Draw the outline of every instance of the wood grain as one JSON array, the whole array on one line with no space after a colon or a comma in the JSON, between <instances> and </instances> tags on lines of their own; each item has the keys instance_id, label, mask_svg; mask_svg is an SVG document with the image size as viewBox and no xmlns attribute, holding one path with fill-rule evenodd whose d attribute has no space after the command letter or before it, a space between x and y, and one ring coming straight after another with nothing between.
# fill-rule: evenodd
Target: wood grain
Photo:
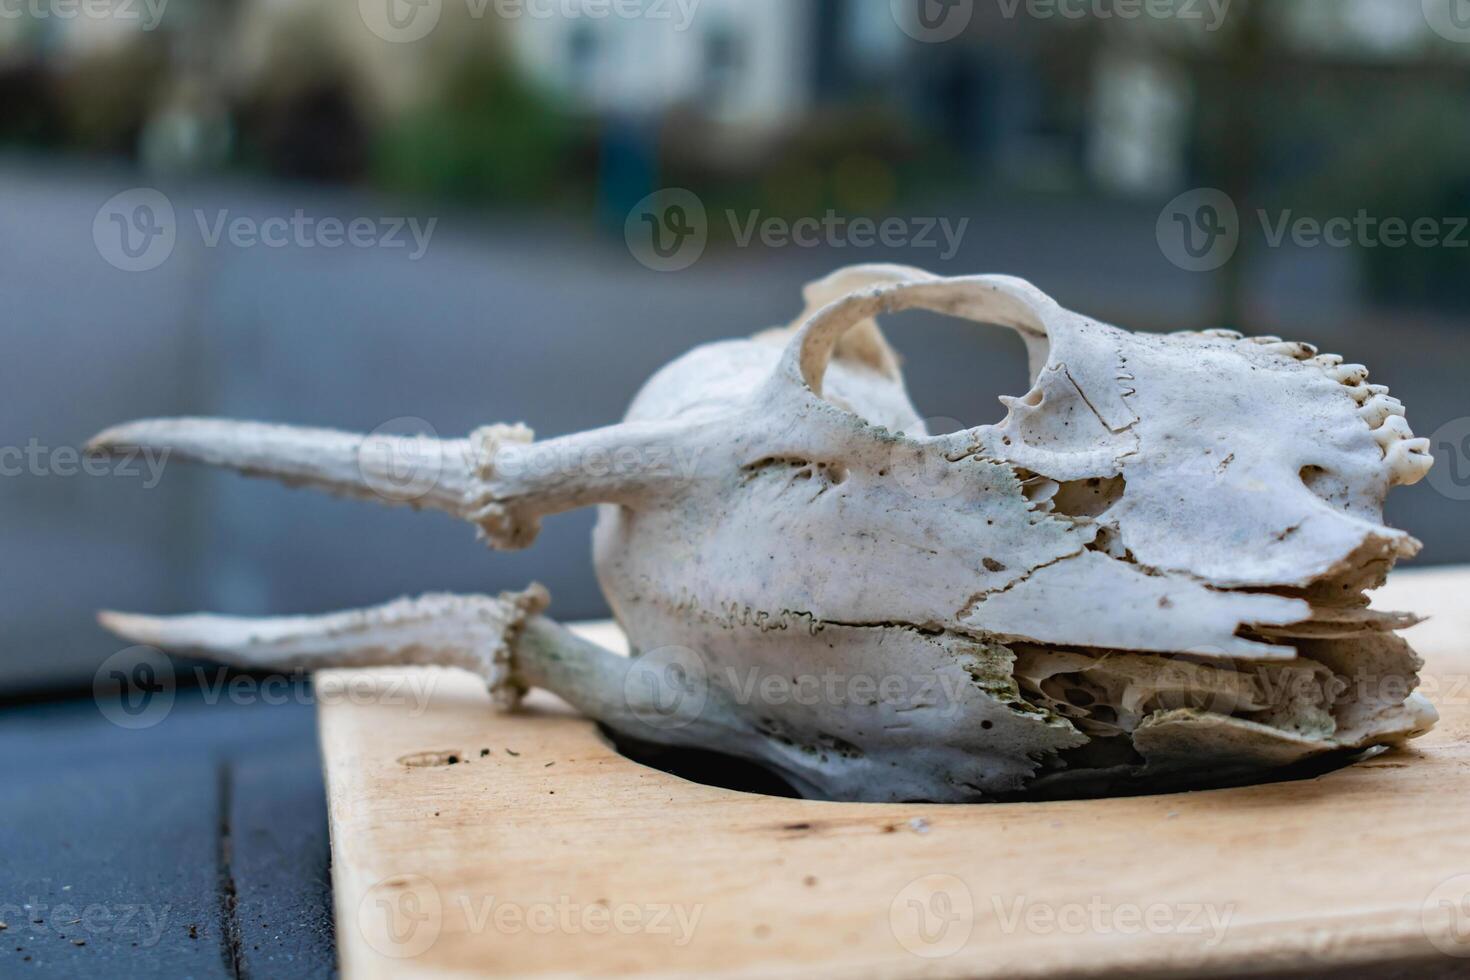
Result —
<instances>
[{"instance_id":1,"label":"wood grain","mask_svg":"<svg viewBox=\"0 0 1470 980\"><path fill-rule=\"evenodd\" d=\"M903 977L1117 976L1380 969L1456 974L1470 967L1470 937L1470 618L1470 570L1400 573L1375 604L1434 615L1408 635L1427 660L1426 685L1443 716L1435 732L1404 749L1310 780L1207 792L1091 801L965 806L839 804L759 797L692 784L624 760L593 729L550 696L537 693L520 715L496 715L477 680L451 671L340 671L321 679L321 736L329 789L338 938L344 977L565 975ZM621 642L604 623L584 630L605 643Z\"/></svg>"}]
</instances>

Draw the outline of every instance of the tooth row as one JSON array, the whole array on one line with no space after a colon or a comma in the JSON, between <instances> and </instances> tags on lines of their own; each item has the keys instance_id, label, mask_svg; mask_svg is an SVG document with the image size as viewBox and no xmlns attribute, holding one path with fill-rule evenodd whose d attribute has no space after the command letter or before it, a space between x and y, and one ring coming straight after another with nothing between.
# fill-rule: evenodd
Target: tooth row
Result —
<instances>
[{"instance_id":1,"label":"tooth row","mask_svg":"<svg viewBox=\"0 0 1470 980\"><path fill-rule=\"evenodd\" d=\"M1375 440L1383 451L1392 485L1408 485L1418 482L1433 465L1429 439L1415 438L1406 419L1404 406L1382 385L1368 384L1369 370L1361 364L1347 364L1341 355L1319 353L1316 347L1308 343L1287 341L1272 335L1247 337L1236 331L1225 329L1209 329L1196 332L1182 331L1179 335L1198 336L1256 344L1268 351L1318 366L1330 377L1343 386L1359 405L1358 414L1372 431Z\"/></svg>"},{"instance_id":2,"label":"tooth row","mask_svg":"<svg viewBox=\"0 0 1470 980\"><path fill-rule=\"evenodd\" d=\"M1249 342L1260 345L1271 351L1311 363L1323 369L1326 374L1343 386L1359 405L1358 414L1369 428L1383 453L1391 485L1410 485L1419 481L1433 465L1429 439L1415 438L1407 420L1403 403L1391 396L1386 386L1368 383L1369 371L1364 365L1346 363L1340 355L1319 353L1313 345L1283 341L1277 336L1243 338Z\"/></svg>"},{"instance_id":3,"label":"tooth row","mask_svg":"<svg viewBox=\"0 0 1470 980\"><path fill-rule=\"evenodd\" d=\"M1335 365L1327 371L1347 387L1348 392L1359 402L1358 416L1369 426L1375 441L1382 450L1391 485L1412 485L1424 477L1433 465L1429 439L1415 437L1406 418L1404 405L1390 394L1387 386L1363 383L1368 371L1359 365Z\"/></svg>"}]
</instances>

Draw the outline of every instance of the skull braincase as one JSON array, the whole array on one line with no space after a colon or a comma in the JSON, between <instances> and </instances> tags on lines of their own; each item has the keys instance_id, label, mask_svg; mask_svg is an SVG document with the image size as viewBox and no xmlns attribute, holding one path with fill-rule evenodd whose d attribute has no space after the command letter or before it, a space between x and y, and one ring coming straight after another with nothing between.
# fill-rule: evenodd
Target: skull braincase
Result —
<instances>
[{"instance_id":1,"label":"skull braincase","mask_svg":"<svg viewBox=\"0 0 1470 980\"><path fill-rule=\"evenodd\" d=\"M480 669L503 701L529 685L548 687L617 732L644 740L717 749L773 766L804 794L843 800L974 800L1117 784L1196 785L1413 737L1433 725L1433 709L1415 693L1419 660L1395 632L1414 617L1371 610L1363 594L1419 544L1380 520L1385 493L1428 470L1427 440L1412 438L1399 404L1362 369L1300 343L1221 332L1132 334L1067 311L1024 281L999 276L944 278L901 266L856 266L808 286L806 309L792 326L694 349L647 382L621 425L538 443L522 427L492 426L443 447L456 460L413 505L440 508L475 522L493 547L525 547L545 514L601 504L593 546L599 581L632 646L632 661L589 648L538 615L540 593L494 599L429 597L318 622L112 616L108 624L132 638L248 663L440 662ZM916 307L1017 330L1029 349L1032 383L1000 423L947 433L927 433L875 317ZM364 497L378 459L357 436L252 423L140 422L102 434L93 449L146 446ZM700 673L699 712L672 723L639 711L629 673L671 651ZM565 460L610 455L633 465L546 472L517 455L539 453Z\"/></svg>"}]
</instances>

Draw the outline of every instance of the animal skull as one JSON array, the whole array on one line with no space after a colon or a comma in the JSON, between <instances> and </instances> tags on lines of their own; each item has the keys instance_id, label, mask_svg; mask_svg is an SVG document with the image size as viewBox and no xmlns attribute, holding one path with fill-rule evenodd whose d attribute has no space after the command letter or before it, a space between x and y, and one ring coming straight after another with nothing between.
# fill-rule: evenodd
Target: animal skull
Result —
<instances>
[{"instance_id":1,"label":"animal skull","mask_svg":"<svg viewBox=\"0 0 1470 980\"><path fill-rule=\"evenodd\" d=\"M439 508L473 522L494 548L529 546L544 515L600 504L594 541L597 576L634 653L626 659L579 640L538 613L547 600L539 589L494 598L429 596L347 614L272 620L103 614L106 625L132 640L258 667L444 663L480 671L505 707L531 685L547 688L619 733L646 741L715 749L773 767L805 795L834 799L964 801L1110 785L1187 786L1248 777L1314 756L1400 742L1429 730L1437 716L1415 689L1420 661L1394 632L1415 618L1368 609L1364 594L1420 544L1380 520L1388 488L1418 481L1431 465L1427 440L1412 438L1399 404L1362 369L1304 344L1217 331L1163 335L1129 333L1067 311L1025 282L1002 276L944 278L898 266L854 266L807 287L807 308L794 327L693 349L646 383L622 424L538 443L522 426L487 426L465 440L436 442L212 420L139 421L98 435L93 452L151 449L355 496ZM916 307L1016 329L1028 346L1034 383L999 424L927 434L874 317ZM405 457L435 476L407 494L382 491Z\"/></svg>"}]
</instances>

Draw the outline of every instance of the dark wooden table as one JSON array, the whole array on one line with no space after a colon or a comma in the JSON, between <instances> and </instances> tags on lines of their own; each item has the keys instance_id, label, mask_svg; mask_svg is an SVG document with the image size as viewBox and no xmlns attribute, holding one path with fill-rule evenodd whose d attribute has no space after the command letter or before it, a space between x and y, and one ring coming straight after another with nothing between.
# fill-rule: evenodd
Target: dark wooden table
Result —
<instances>
[{"instance_id":1,"label":"dark wooden table","mask_svg":"<svg viewBox=\"0 0 1470 980\"><path fill-rule=\"evenodd\" d=\"M128 731L107 720L91 698L0 706L0 755L5 775L0 820L0 971L2 977L320 977L336 975L327 823L313 707L298 690L271 703L238 703L197 690L180 690L165 718L148 728Z\"/></svg>"}]
</instances>

